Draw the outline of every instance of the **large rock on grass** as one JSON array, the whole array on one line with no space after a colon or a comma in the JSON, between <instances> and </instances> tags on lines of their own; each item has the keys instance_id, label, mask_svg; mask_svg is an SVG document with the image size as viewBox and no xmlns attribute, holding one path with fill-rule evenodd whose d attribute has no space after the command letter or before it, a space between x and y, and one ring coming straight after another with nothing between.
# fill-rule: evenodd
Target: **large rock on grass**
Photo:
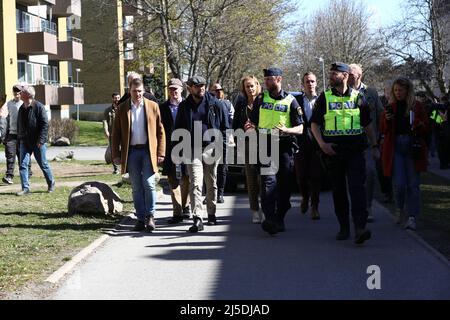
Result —
<instances>
[{"instance_id":1,"label":"large rock on grass","mask_svg":"<svg viewBox=\"0 0 450 320\"><path fill-rule=\"evenodd\" d=\"M122 212L123 208L122 199L106 184L99 182L87 182L74 188L69 195L68 204L68 211L70 215L76 214L95 215L103 215L116 214Z\"/></svg>"}]
</instances>

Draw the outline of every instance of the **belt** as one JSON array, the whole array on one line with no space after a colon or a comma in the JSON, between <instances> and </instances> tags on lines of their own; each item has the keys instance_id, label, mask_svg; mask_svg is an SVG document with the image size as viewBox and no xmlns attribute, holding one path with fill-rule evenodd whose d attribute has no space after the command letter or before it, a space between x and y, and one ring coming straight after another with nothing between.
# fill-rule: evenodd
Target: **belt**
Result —
<instances>
[{"instance_id":1,"label":"belt","mask_svg":"<svg viewBox=\"0 0 450 320\"><path fill-rule=\"evenodd\" d=\"M134 145L130 145L130 148L139 149L149 148L148 147L148 145L146 144L138 144Z\"/></svg>"}]
</instances>

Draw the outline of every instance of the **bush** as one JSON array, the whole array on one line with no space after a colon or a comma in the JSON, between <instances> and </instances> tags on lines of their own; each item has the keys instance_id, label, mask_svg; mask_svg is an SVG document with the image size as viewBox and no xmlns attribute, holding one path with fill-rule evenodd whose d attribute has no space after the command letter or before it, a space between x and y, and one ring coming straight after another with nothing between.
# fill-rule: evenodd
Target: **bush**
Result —
<instances>
[{"instance_id":1,"label":"bush","mask_svg":"<svg viewBox=\"0 0 450 320\"><path fill-rule=\"evenodd\" d=\"M103 113L99 112L84 111L80 111L79 114L79 120L82 121L89 121L102 122L104 117ZM77 116L76 112L75 112L71 114L71 118L75 120L76 120Z\"/></svg>"},{"instance_id":2,"label":"bush","mask_svg":"<svg viewBox=\"0 0 450 320\"><path fill-rule=\"evenodd\" d=\"M51 143L55 141L61 137L65 137L69 139L72 145L74 144L78 137L79 133L79 129L74 120L70 119L51 119L49 123L49 142Z\"/></svg>"}]
</instances>

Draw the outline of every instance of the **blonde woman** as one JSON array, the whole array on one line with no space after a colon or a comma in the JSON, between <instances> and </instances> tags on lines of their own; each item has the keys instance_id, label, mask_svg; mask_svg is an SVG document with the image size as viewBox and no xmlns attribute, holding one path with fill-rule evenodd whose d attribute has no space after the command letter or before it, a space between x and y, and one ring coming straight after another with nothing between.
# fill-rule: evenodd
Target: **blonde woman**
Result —
<instances>
[{"instance_id":1,"label":"blonde woman","mask_svg":"<svg viewBox=\"0 0 450 320\"><path fill-rule=\"evenodd\" d=\"M240 88L241 94L236 101L235 110L233 121L233 130L240 129L244 130L249 121L249 116L252 110L254 100L261 92L261 87L259 82L255 76L247 76L240 80ZM252 212L252 223L261 223L264 219L264 215L260 209L259 200L259 190L258 173L256 164L250 164L247 152L249 149L249 144L247 140L245 144L246 155L245 162L246 160L245 168L248 196L249 196L250 208Z\"/></svg>"},{"instance_id":2,"label":"blonde woman","mask_svg":"<svg viewBox=\"0 0 450 320\"><path fill-rule=\"evenodd\" d=\"M400 77L393 82L390 97L390 102L381 117L380 131L384 136L384 141L382 151L382 162L384 175L393 178L395 200L396 204L396 223L402 223L408 215L404 228L414 230L416 229L416 218L420 211L421 202L420 197L420 172L426 171L427 163L427 147L425 142L425 138L429 128L429 124L427 114L423 105L419 102L415 100L415 95L412 82L408 78Z\"/></svg>"}]
</instances>

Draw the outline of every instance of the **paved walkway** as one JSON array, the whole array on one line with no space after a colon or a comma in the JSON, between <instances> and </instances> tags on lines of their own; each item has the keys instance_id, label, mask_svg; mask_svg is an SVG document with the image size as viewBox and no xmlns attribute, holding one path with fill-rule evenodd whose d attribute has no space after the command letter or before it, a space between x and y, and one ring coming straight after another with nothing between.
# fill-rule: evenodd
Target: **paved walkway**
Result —
<instances>
[{"instance_id":1,"label":"paved walkway","mask_svg":"<svg viewBox=\"0 0 450 320\"><path fill-rule=\"evenodd\" d=\"M119 227L103 245L62 282L52 299L450 299L450 266L409 233L394 225L392 217L382 206L375 204L375 222L370 225L374 237L362 247L354 245L351 240L339 242L334 239L338 224L333 212L330 193L323 193L321 200L321 221L313 221L308 217L299 213L299 198L294 198L294 206L288 214L286 232L270 237L260 229L260 225L251 224L248 209L248 200L244 194L227 196L225 204L218 206L219 226L206 226L205 231L197 234L187 234L188 222L178 226L167 225L164 220L171 215L170 197L165 195L158 200L157 230L152 234L131 232L132 220ZM381 290L369 290L366 284L368 277L367 268L372 265L378 265L381 271Z\"/></svg>"},{"instance_id":2,"label":"paved walkway","mask_svg":"<svg viewBox=\"0 0 450 320\"><path fill-rule=\"evenodd\" d=\"M79 160L104 160L104 156L107 146L94 147L72 146L67 147L48 147L47 152L47 158L49 161L54 159L58 154L65 151L69 151L74 150L74 159ZM5 163L5 155L4 151L0 151L0 163ZM33 156L31 160L35 161Z\"/></svg>"}]
</instances>

